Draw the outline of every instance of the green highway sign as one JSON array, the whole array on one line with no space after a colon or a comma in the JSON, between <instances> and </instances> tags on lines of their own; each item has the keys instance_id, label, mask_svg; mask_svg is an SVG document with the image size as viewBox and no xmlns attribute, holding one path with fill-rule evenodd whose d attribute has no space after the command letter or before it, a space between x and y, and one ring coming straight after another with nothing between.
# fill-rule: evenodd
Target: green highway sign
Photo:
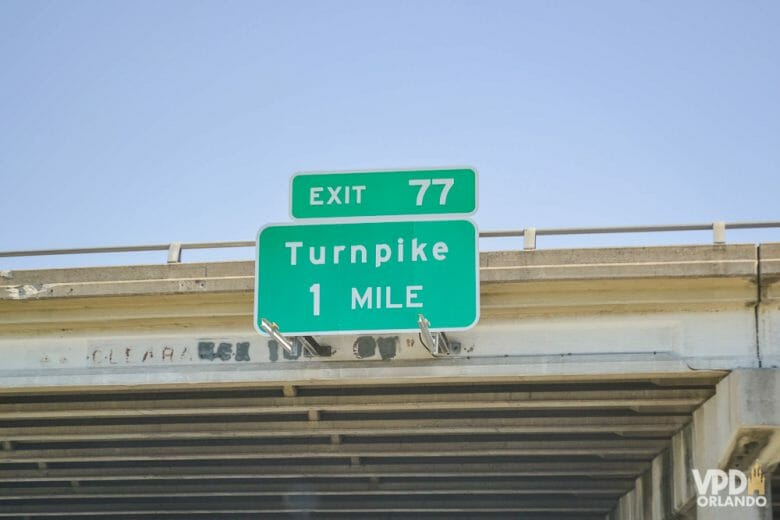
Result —
<instances>
[{"instance_id":1,"label":"green highway sign","mask_svg":"<svg viewBox=\"0 0 780 520\"><path fill-rule=\"evenodd\" d=\"M456 330L469 328L477 322L479 313L478 234L476 227L470 220L424 220L361 223L305 224L270 225L260 230L257 240L255 307L254 326L262 334L261 319L277 323L280 333L291 336L300 335L413 332L418 330L418 317L421 313L429 320L431 330Z\"/></svg>"},{"instance_id":2,"label":"green highway sign","mask_svg":"<svg viewBox=\"0 0 780 520\"><path fill-rule=\"evenodd\" d=\"M343 173L298 173L292 177L290 189L290 212L293 219L372 217L376 216L463 215L473 214L477 208L477 176L474 169L466 168L451 169L361 172Z\"/></svg>"}]
</instances>

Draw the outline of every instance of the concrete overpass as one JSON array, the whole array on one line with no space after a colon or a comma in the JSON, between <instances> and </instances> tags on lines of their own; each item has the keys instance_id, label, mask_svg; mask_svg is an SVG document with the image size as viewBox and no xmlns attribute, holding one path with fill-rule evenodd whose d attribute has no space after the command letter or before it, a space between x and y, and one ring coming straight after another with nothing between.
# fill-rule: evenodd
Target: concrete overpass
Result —
<instances>
[{"instance_id":1,"label":"concrete overpass","mask_svg":"<svg viewBox=\"0 0 780 520\"><path fill-rule=\"evenodd\" d=\"M0 518L531 518L564 520L769 519L780 514L780 319L780 244L507 251L481 253L481 321L473 330L449 335L456 347L452 355L434 358L414 334L317 338L319 356L288 352L252 331L253 262L177 263L139 266L2 271L0 279ZM757 462L767 471L768 508L700 508L691 469L747 469Z\"/></svg>"}]
</instances>

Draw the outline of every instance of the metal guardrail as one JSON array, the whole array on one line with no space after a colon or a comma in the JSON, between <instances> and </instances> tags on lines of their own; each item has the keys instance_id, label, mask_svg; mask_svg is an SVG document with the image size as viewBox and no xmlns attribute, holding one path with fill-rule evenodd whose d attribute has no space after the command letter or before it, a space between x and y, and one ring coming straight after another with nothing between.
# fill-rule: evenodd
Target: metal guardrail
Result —
<instances>
[{"instance_id":1,"label":"metal guardrail","mask_svg":"<svg viewBox=\"0 0 780 520\"><path fill-rule=\"evenodd\" d=\"M728 223L721 221L716 222L705 224L662 225L650 226L626 226L583 228L551 228L545 229L527 228L515 231L503 231L481 232L479 237L503 237L522 236L524 240L524 249L529 250L536 249L536 236L602 234L637 233L666 232L695 231L713 231L713 244L725 244L725 229L743 229L780 228L780 221L771 222L744 222Z\"/></svg>"},{"instance_id":2,"label":"metal guardrail","mask_svg":"<svg viewBox=\"0 0 780 520\"><path fill-rule=\"evenodd\" d=\"M485 231L479 233L480 238L498 238L523 237L525 250L536 250L536 236L571 235L641 233L694 231L713 231L713 244L725 244L725 233L727 229L745 229L780 228L780 221L770 222L744 222L728 223L721 221L705 224L662 225L650 226L630 226L575 228L536 228L530 227L518 230ZM168 251L168 263L181 263L181 251L187 249L215 249L245 247L255 247L255 241L232 241L226 242L182 243L178 242L163 244L62 249L56 249L0 252L0 257L22 257L100 253L116 253L158 251Z\"/></svg>"}]
</instances>

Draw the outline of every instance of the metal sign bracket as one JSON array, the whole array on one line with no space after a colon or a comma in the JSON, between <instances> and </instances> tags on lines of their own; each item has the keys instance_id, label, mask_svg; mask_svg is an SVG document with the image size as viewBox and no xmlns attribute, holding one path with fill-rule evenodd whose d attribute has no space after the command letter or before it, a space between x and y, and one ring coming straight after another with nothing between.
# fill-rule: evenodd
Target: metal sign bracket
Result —
<instances>
[{"instance_id":1,"label":"metal sign bracket","mask_svg":"<svg viewBox=\"0 0 780 520\"><path fill-rule=\"evenodd\" d=\"M449 356L455 354L459 354L461 349L461 344L455 341L451 341L444 332L430 332L430 323L421 313L418 317L418 324L420 331L419 337L421 342L426 349L435 357Z\"/></svg>"},{"instance_id":2,"label":"metal sign bracket","mask_svg":"<svg viewBox=\"0 0 780 520\"><path fill-rule=\"evenodd\" d=\"M301 348L305 356L310 357L318 357L326 355L325 350L330 350L330 347L326 347L319 344L312 336L286 337L279 332L277 324L262 317L261 322L261 328L290 354L297 355Z\"/></svg>"}]
</instances>

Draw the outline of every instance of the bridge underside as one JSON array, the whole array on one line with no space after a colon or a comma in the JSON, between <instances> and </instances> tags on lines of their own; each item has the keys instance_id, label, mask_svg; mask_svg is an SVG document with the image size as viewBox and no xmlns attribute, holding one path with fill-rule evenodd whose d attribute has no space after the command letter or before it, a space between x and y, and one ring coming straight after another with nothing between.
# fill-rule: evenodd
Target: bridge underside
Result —
<instances>
[{"instance_id":1,"label":"bridge underside","mask_svg":"<svg viewBox=\"0 0 780 520\"><path fill-rule=\"evenodd\" d=\"M595 378L558 382L547 380L461 380L456 383L411 383L387 385L240 385L182 389L109 389L87 395L82 391L5 393L0 398L4 442L0 460L0 516L100 515L159 518L165 516L260 517L299 512L309 517L503 517L603 519L659 454L666 450L673 435L691 420L691 413L713 394L721 373L699 373L683 377L625 378L602 382Z\"/></svg>"},{"instance_id":2,"label":"bridge underside","mask_svg":"<svg viewBox=\"0 0 780 520\"><path fill-rule=\"evenodd\" d=\"M690 468L742 468L757 461L771 472L780 460L780 375L780 292L780 247L708 246L704 247L483 253L481 260L481 321L474 330L450 335L460 348L448 358L433 358L414 334L318 338L324 349L319 357L288 353L251 330L252 264L243 262L0 273L0 518L15 518L501 518L650 520L728 518L696 507ZM769 496L780 497L777 473L769 484ZM771 507L758 516L740 515L740 519L771 519Z\"/></svg>"}]
</instances>

